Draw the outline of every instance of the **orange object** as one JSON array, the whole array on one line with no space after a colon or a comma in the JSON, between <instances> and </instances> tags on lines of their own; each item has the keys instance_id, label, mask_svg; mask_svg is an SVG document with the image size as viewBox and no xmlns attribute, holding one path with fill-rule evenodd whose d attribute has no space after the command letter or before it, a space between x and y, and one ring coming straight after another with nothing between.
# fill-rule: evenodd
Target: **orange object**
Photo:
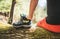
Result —
<instances>
[{"instance_id":1,"label":"orange object","mask_svg":"<svg viewBox=\"0 0 60 39\"><path fill-rule=\"evenodd\" d=\"M60 25L53 25L49 24L46 22L46 18L42 20L37 23L37 26L41 27L48 30L48 31L57 32L55 33L60 33Z\"/></svg>"}]
</instances>

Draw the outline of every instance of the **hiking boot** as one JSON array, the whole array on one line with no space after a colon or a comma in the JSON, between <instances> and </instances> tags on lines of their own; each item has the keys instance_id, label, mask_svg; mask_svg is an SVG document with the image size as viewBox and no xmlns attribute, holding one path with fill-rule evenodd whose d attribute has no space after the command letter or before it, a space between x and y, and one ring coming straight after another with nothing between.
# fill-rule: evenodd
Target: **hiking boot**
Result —
<instances>
[{"instance_id":1,"label":"hiking boot","mask_svg":"<svg viewBox=\"0 0 60 39\"><path fill-rule=\"evenodd\" d=\"M24 27L28 28L26 27L31 27L30 23L31 25L31 20L27 19L25 15L21 15L21 18L18 22L14 23L13 24L14 27L23 27L26 28Z\"/></svg>"}]
</instances>

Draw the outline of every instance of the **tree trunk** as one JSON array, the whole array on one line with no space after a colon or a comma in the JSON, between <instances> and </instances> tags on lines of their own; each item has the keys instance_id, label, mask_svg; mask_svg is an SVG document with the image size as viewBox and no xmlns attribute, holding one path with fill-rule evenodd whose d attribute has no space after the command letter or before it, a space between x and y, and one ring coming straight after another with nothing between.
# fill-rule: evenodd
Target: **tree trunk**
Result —
<instances>
[{"instance_id":1,"label":"tree trunk","mask_svg":"<svg viewBox=\"0 0 60 39\"><path fill-rule=\"evenodd\" d=\"M12 4L10 12L9 19L8 23L11 24L12 24L13 18L14 7L16 2L16 0L12 0Z\"/></svg>"}]
</instances>

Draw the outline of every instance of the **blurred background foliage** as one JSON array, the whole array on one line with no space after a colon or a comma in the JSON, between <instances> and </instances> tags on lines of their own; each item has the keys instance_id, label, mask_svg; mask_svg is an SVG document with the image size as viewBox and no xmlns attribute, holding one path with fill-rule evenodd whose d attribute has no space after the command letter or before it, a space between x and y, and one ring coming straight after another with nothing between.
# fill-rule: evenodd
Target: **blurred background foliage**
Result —
<instances>
[{"instance_id":1,"label":"blurred background foliage","mask_svg":"<svg viewBox=\"0 0 60 39\"><path fill-rule=\"evenodd\" d=\"M12 0L0 0L0 12L9 12L10 11L11 3Z\"/></svg>"},{"instance_id":2,"label":"blurred background foliage","mask_svg":"<svg viewBox=\"0 0 60 39\"><path fill-rule=\"evenodd\" d=\"M25 14L28 15L29 14L29 6L30 6L30 2L31 0L16 0L16 3L14 8L14 17L13 17L13 20L16 20L16 21L20 19L20 14ZM43 3L44 1L43 0L39 0L39 2L34 13L34 17L33 17L33 20L35 20L36 22L40 20L46 16L46 5ZM12 0L0 0L0 12L10 12L10 9L11 9L11 3L12 3ZM41 2L42 2L42 3ZM41 6L42 5L42 6ZM45 5L45 6L44 5Z\"/></svg>"}]
</instances>

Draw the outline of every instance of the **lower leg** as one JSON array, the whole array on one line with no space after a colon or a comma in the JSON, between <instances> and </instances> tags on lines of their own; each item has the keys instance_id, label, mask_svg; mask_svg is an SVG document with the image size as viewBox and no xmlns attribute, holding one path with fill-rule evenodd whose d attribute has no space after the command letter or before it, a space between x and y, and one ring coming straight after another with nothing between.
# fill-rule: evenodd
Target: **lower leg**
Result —
<instances>
[{"instance_id":1,"label":"lower leg","mask_svg":"<svg viewBox=\"0 0 60 39\"><path fill-rule=\"evenodd\" d=\"M29 14L27 18L31 20L33 16L34 12L35 9L38 3L38 0L31 0L30 5Z\"/></svg>"}]
</instances>

